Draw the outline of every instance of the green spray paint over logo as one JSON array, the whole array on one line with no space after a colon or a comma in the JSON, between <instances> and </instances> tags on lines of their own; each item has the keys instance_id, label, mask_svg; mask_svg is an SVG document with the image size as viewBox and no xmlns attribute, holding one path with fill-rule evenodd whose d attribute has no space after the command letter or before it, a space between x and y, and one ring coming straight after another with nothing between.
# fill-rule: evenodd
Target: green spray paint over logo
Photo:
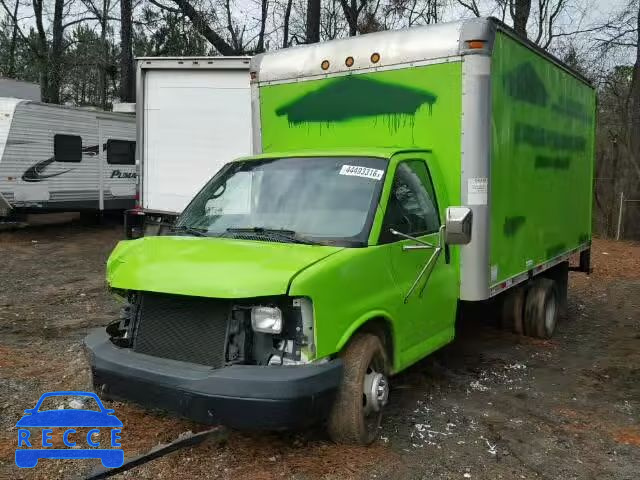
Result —
<instances>
[{"instance_id":1,"label":"green spray paint over logo","mask_svg":"<svg viewBox=\"0 0 640 480\"><path fill-rule=\"evenodd\" d=\"M312 123L326 124L328 126L334 123L345 122L358 118L373 117L382 117L391 130L395 131L404 126L413 126L416 113L423 105L427 104L431 116L433 104L437 101L437 96L430 92L401 85L382 82L374 79L356 76L333 78L320 88L304 95L276 109L276 116L286 116L291 127Z\"/></svg>"}]
</instances>

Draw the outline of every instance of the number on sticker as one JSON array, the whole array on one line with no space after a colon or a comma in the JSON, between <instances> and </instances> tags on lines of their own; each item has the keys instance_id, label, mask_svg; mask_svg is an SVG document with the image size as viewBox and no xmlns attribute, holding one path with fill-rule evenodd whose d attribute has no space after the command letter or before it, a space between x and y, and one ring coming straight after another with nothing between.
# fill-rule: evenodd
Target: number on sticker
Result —
<instances>
[{"instance_id":1,"label":"number on sticker","mask_svg":"<svg viewBox=\"0 0 640 480\"><path fill-rule=\"evenodd\" d=\"M343 165L339 173L340 175L355 176L377 180L381 179L384 173L383 170L376 169L360 166L347 165Z\"/></svg>"}]
</instances>

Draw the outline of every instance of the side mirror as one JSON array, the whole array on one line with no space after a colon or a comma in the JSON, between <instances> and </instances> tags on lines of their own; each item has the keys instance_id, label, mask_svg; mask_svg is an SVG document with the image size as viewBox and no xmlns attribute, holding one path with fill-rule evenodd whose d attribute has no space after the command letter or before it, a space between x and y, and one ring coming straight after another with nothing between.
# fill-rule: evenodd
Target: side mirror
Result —
<instances>
[{"instance_id":1,"label":"side mirror","mask_svg":"<svg viewBox=\"0 0 640 480\"><path fill-rule=\"evenodd\" d=\"M445 243L452 245L462 245L467 244L471 241L472 223L472 210L467 207L448 207L446 211Z\"/></svg>"}]
</instances>

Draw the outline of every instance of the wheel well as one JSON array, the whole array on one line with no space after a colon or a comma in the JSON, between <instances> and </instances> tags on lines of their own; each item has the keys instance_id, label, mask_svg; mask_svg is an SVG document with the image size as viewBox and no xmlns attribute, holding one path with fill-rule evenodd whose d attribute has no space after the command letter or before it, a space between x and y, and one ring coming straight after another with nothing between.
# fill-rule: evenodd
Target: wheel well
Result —
<instances>
[{"instance_id":1,"label":"wheel well","mask_svg":"<svg viewBox=\"0 0 640 480\"><path fill-rule=\"evenodd\" d=\"M394 358L394 343L392 327L388 319L378 317L369 320L357 329L354 335L358 333L370 333L378 336L381 340L385 349L390 365L395 365Z\"/></svg>"}]
</instances>

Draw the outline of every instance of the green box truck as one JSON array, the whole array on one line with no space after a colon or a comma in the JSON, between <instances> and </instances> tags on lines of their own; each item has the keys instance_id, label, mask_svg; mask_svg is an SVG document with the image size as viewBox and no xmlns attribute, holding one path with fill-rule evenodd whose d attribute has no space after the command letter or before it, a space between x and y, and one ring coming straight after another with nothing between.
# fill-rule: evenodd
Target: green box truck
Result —
<instances>
[{"instance_id":1,"label":"green box truck","mask_svg":"<svg viewBox=\"0 0 640 480\"><path fill-rule=\"evenodd\" d=\"M583 77L493 19L474 19L398 31L384 32L283 50L254 57L251 67L254 156L229 163L192 199L170 234L120 242L107 261L107 280L112 291L126 301L120 318L86 338L95 385L104 395L170 410L199 421L248 428L287 428L325 419L335 441L366 444L374 440L389 393L389 378L453 340L456 317L466 303L495 302L501 306L503 324L524 335L549 338L565 305L570 255L580 255L577 269L588 272L591 231L595 90Z\"/></svg>"}]
</instances>

